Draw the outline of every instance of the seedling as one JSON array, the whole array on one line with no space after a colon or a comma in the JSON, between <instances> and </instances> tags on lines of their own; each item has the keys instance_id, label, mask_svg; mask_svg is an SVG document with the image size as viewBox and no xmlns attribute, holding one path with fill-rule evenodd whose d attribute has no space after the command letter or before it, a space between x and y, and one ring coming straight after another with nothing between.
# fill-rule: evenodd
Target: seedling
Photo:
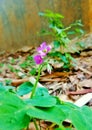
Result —
<instances>
[{"instance_id":1,"label":"seedling","mask_svg":"<svg viewBox=\"0 0 92 130\"><path fill-rule=\"evenodd\" d=\"M51 53L51 56L55 54L55 57L58 57L59 60L64 63L63 68L69 69L71 67L72 63L73 59L74 60L70 53L67 53L63 51L62 53L61 51L62 49L60 48L66 48L67 50L67 44L69 44L71 40L70 36L71 34L73 38L73 36L77 36L79 37L83 35L84 33L83 29L82 31L83 24L82 26L81 20L77 20L76 22L69 25L70 26L65 27L62 21L62 20L64 17L64 16L58 13L53 13L52 11L48 10L44 11L46 12L40 12L39 15L45 17L47 19L48 23L48 30L42 30L41 33L43 35L49 35L53 37L53 46L54 46ZM83 47L83 44L80 44L78 45ZM59 55L57 54L58 52L59 54Z\"/></svg>"}]
</instances>

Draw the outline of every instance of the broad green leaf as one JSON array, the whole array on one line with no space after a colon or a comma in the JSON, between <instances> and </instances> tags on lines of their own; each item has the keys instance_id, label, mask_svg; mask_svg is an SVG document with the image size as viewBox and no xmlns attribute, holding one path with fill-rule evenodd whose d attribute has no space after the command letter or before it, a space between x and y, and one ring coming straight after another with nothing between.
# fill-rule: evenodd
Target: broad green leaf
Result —
<instances>
[{"instance_id":1,"label":"broad green leaf","mask_svg":"<svg viewBox=\"0 0 92 130\"><path fill-rule=\"evenodd\" d=\"M30 109L27 113L30 117L41 119L50 121L55 123L61 125L62 121L65 120L67 115L56 105L57 106L55 106L48 108L38 108L34 107Z\"/></svg>"},{"instance_id":2,"label":"broad green leaf","mask_svg":"<svg viewBox=\"0 0 92 130\"><path fill-rule=\"evenodd\" d=\"M65 102L61 103L58 103L58 107L61 108L62 111L67 114L67 119L71 120L71 122L74 126L76 129L77 130L91 130L92 128L92 109L86 106L79 108L81 107L78 107L71 103Z\"/></svg>"},{"instance_id":3,"label":"broad green leaf","mask_svg":"<svg viewBox=\"0 0 92 130\"><path fill-rule=\"evenodd\" d=\"M22 84L17 88L17 94L20 96L27 94L31 92L33 88L33 84L30 82L26 82ZM37 87L35 96L38 96L36 97L41 96L48 96L49 95L48 90L47 88L43 87Z\"/></svg>"},{"instance_id":4,"label":"broad green leaf","mask_svg":"<svg viewBox=\"0 0 92 130\"><path fill-rule=\"evenodd\" d=\"M83 107L78 109L74 109L70 112L69 117L76 129L77 130L92 130L92 109L88 107L84 107L86 106Z\"/></svg>"},{"instance_id":5,"label":"broad green leaf","mask_svg":"<svg viewBox=\"0 0 92 130\"><path fill-rule=\"evenodd\" d=\"M4 90L3 89L2 93L0 88L0 130L20 130L26 127L27 127L28 123L29 123L30 119L26 114L27 110L26 104L19 98L14 94Z\"/></svg>"},{"instance_id":6,"label":"broad green leaf","mask_svg":"<svg viewBox=\"0 0 92 130\"><path fill-rule=\"evenodd\" d=\"M32 91L33 85L31 82L26 82L22 84L17 88L17 94L21 96L29 93Z\"/></svg>"},{"instance_id":7,"label":"broad green leaf","mask_svg":"<svg viewBox=\"0 0 92 130\"><path fill-rule=\"evenodd\" d=\"M0 82L0 92L5 90L5 87L4 87L2 82Z\"/></svg>"},{"instance_id":8,"label":"broad green leaf","mask_svg":"<svg viewBox=\"0 0 92 130\"><path fill-rule=\"evenodd\" d=\"M54 97L50 96L45 96L41 97L43 96L39 96L37 97L33 97L35 98L25 100L26 103L32 105L32 106L43 107L51 107L56 105L56 99Z\"/></svg>"},{"instance_id":9,"label":"broad green leaf","mask_svg":"<svg viewBox=\"0 0 92 130\"><path fill-rule=\"evenodd\" d=\"M42 95L42 99L45 95L45 97L50 95L49 94L49 93L47 88L43 87L37 87L35 97L41 97Z\"/></svg>"},{"instance_id":10,"label":"broad green leaf","mask_svg":"<svg viewBox=\"0 0 92 130\"><path fill-rule=\"evenodd\" d=\"M63 130L74 130L71 128L66 128ZM62 130L62 128L57 128L54 130Z\"/></svg>"},{"instance_id":11,"label":"broad green leaf","mask_svg":"<svg viewBox=\"0 0 92 130\"><path fill-rule=\"evenodd\" d=\"M66 102L62 102L57 104L61 109L62 110L66 113L67 113L67 114L71 112L69 111L73 111L71 110L75 109L73 110L78 109L80 108L78 107L72 103ZM67 115L67 117L68 117L68 116Z\"/></svg>"},{"instance_id":12,"label":"broad green leaf","mask_svg":"<svg viewBox=\"0 0 92 130\"><path fill-rule=\"evenodd\" d=\"M4 86L3 83L0 83L0 92L2 88L2 90L4 90L9 91L13 91L11 92L15 91L15 87L11 86Z\"/></svg>"}]
</instances>

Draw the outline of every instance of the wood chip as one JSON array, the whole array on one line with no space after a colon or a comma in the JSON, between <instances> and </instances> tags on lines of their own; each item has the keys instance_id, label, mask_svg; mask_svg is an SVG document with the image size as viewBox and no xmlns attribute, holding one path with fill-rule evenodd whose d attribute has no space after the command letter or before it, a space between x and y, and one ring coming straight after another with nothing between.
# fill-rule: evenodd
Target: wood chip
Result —
<instances>
[{"instance_id":1,"label":"wood chip","mask_svg":"<svg viewBox=\"0 0 92 130\"><path fill-rule=\"evenodd\" d=\"M87 103L92 99L92 93L88 93L84 95L74 103L76 105L80 107L81 107Z\"/></svg>"}]
</instances>

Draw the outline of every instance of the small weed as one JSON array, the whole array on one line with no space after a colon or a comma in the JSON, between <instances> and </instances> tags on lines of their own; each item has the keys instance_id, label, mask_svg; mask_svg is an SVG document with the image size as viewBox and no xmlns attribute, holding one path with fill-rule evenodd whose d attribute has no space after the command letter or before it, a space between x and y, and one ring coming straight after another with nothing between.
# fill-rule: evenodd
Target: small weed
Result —
<instances>
[{"instance_id":1,"label":"small weed","mask_svg":"<svg viewBox=\"0 0 92 130\"><path fill-rule=\"evenodd\" d=\"M34 65L34 61L32 56L28 56L20 65L21 68L25 69L29 67L33 67Z\"/></svg>"},{"instance_id":2,"label":"small weed","mask_svg":"<svg viewBox=\"0 0 92 130\"><path fill-rule=\"evenodd\" d=\"M75 37L76 36L80 37L81 36L85 33L84 32L82 29L83 25L82 26L81 20L77 20L77 21L71 24L67 27L65 27L62 21L62 20L64 17L64 16L58 13L53 13L52 11L48 10L44 11L46 12L40 12L39 15L45 17L48 21L48 30L45 30L40 33L43 35L49 35L53 37L53 46L54 46L51 53L53 53L50 55L55 55L55 57L58 57L60 61L64 63L64 64L63 68L67 68L66 69L71 67L72 63L73 60L74 62L74 58L70 55L72 54L68 53L61 52L61 48L66 48L67 50L67 44L69 44L71 40L71 35ZM79 43L78 45L82 47L83 47L83 43ZM58 52L56 51L59 50Z\"/></svg>"}]
</instances>

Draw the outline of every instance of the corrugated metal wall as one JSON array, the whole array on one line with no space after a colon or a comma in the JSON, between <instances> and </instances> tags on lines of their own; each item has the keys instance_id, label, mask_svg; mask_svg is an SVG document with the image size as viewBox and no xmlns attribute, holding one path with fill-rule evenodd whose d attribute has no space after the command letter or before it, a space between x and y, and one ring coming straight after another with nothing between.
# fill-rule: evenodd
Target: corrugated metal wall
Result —
<instances>
[{"instance_id":1,"label":"corrugated metal wall","mask_svg":"<svg viewBox=\"0 0 92 130\"><path fill-rule=\"evenodd\" d=\"M82 19L85 26L85 29L88 31L92 30L92 8L91 10L92 4L92 0L0 0L0 51L5 50L15 50L22 47L22 46L26 46L29 45L29 46L33 45L37 45L41 42L43 41L47 41L48 42L49 40L43 37L41 37L37 36L37 32L39 32L41 28L45 26L46 23L45 22L42 18L38 16L38 12L43 11L47 9L53 10L54 12L58 12L63 14L65 17L64 21L65 25L68 25L70 23L76 21L74 20Z\"/></svg>"}]
</instances>

